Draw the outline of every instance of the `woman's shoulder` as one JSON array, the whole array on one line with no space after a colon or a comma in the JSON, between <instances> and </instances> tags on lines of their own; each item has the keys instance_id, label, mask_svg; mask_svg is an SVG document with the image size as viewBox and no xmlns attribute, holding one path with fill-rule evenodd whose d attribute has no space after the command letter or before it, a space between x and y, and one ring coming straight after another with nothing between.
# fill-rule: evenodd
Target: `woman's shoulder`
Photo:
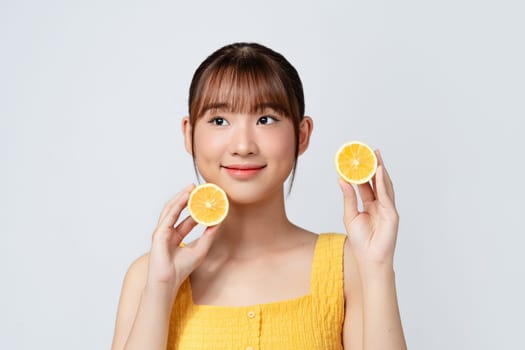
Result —
<instances>
[{"instance_id":1,"label":"woman's shoulder","mask_svg":"<svg viewBox=\"0 0 525 350\"><path fill-rule=\"evenodd\" d=\"M149 262L149 258L150 252L147 252L133 260L130 266L130 269L132 269L135 271L145 271L147 268Z\"/></svg>"},{"instance_id":2,"label":"woman's shoulder","mask_svg":"<svg viewBox=\"0 0 525 350\"><path fill-rule=\"evenodd\" d=\"M147 252L132 261L126 273L125 278L126 284L134 286L135 288L139 288L144 286L147 278L147 273L149 261L149 252Z\"/></svg>"}]
</instances>

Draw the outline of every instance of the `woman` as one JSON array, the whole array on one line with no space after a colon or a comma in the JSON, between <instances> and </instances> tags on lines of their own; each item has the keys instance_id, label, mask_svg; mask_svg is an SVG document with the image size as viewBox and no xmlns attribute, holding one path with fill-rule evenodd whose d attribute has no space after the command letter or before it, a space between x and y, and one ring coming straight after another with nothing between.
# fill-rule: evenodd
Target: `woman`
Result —
<instances>
[{"instance_id":1,"label":"woman","mask_svg":"<svg viewBox=\"0 0 525 350\"><path fill-rule=\"evenodd\" d=\"M189 116L183 119L182 126L186 149L194 159L195 168L205 181L217 184L227 192L230 204L228 215L221 224L206 229L200 238L184 247L181 242L197 224L190 216L177 223L194 185L188 186L166 204L153 235L151 250L131 265L124 281L116 323L113 349L379 349L406 349L397 303L393 261L398 224L393 187L378 151L379 164L373 182L358 186L364 211L358 212L356 190L340 178L339 183L344 196L344 222L347 234L317 234L301 228L287 219L284 202L284 183L291 173L293 182L297 159L307 149L313 126L312 118L304 115L304 101L302 85L296 70L281 54L259 44L237 43L218 49L199 66L191 83L189 97Z\"/></svg>"}]
</instances>

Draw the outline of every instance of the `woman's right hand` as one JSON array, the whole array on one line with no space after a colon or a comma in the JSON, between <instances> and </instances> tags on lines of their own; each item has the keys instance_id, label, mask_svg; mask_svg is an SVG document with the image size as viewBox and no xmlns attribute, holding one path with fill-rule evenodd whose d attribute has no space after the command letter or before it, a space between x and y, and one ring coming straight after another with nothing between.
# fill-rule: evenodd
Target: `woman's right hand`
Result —
<instances>
[{"instance_id":1,"label":"woman's right hand","mask_svg":"<svg viewBox=\"0 0 525 350\"><path fill-rule=\"evenodd\" d=\"M189 246L181 247L181 242L191 231L197 224L190 215L175 226L179 218L182 211L186 206L191 192L196 185L192 184L180 192L166 204L161 214L156 228L152 238L152 245L150 251L147 284L148 287L163 287L175 293L183 282L197 267L204 259L213 241L218 226L215 226L206 228L201 237Z\"/></svg>"}]
</instances>

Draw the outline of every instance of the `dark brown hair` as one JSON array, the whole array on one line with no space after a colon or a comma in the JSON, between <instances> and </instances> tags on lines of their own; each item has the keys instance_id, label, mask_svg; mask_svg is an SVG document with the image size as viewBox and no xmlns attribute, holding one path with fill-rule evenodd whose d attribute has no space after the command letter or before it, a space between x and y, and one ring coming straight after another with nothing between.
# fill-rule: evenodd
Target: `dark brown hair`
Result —
<instances>
[{"instance_id":1,"label":"dark brown hair","mask_svg":"<svg viewBox=\"0 0 525 350\"><path fill-rule=\"evenodd\" d=\"M255 43L235 43L223 47L213 53L202 62L195 72L189 89L189 117L192 133L192 151L194 151L194 131L196 122L208 108L212 108L222 103L227 103L232 112L256 112L261 105L270 107L280 112L286 117L292 119L295 135L295 159L293 167L290 189L294 179L298 155L299 135L299 126L304 114L304 96L301 80L295 68L280 54L262 45ZM194 160L195 169L198 174Z\"/></svg>"}]
</instances>

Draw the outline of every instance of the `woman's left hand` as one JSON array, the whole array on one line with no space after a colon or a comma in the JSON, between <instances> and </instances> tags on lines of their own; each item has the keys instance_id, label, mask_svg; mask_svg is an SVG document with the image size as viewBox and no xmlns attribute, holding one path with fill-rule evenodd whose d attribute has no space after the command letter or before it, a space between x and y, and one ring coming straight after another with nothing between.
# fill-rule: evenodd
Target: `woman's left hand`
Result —
<instances>
[{"instance_id":1,"label":"woman's left hand","mask_svg":"<svg viewBox=\"0 0 525 350\"><path fill-rule=\"evenodd\" d=\"M344 223L350 242L358 263L370 264L393 264L394 251L397 237L399 218L395 204L395 199L393 185L382 160L379 150L375 150L378 161L376 173L372 179L372 185L368 183L357 185L363 205L363 210L359 212L356 192L353 186L340 178L339 183L344 195Z\"/></svg>"}]
</instances>

